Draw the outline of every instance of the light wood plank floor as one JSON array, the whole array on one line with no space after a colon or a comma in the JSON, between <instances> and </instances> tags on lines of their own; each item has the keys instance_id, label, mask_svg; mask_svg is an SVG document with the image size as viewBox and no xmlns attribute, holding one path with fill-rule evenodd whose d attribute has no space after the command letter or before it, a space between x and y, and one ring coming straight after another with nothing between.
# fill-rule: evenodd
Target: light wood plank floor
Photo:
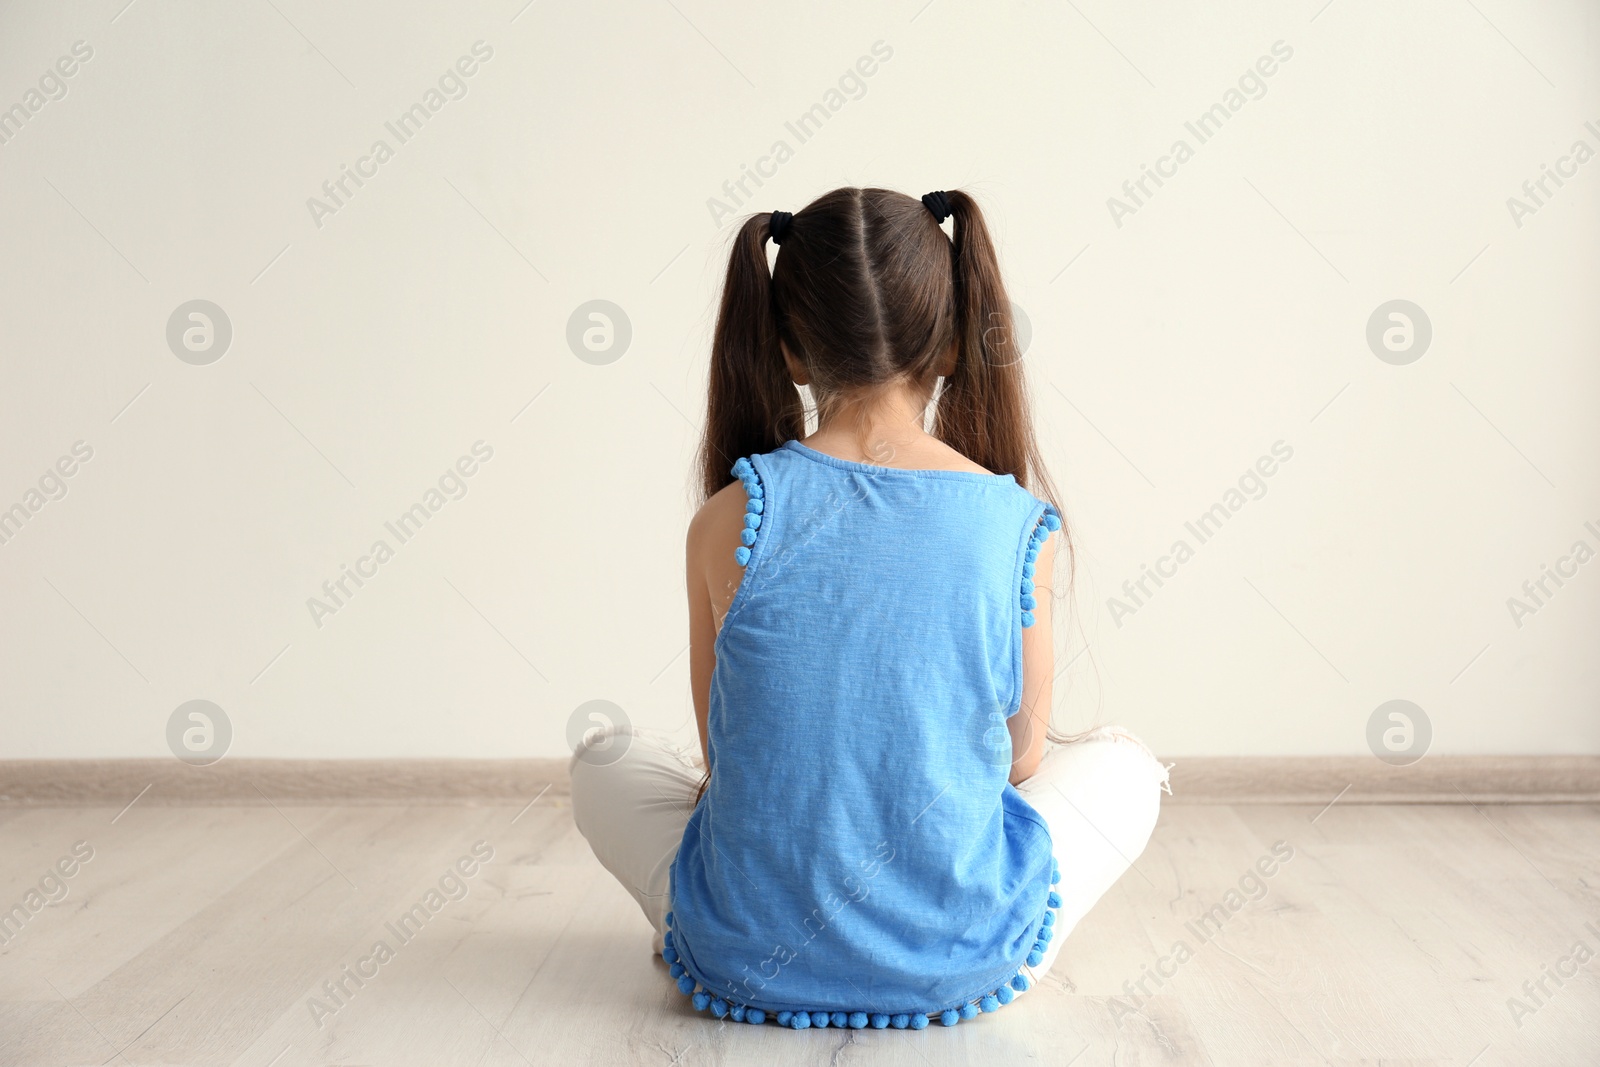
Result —
<instances>
[{"instance_id":1,"label":"light wood plank floor","mask_svg":"<svg viewBox=\"0 0 1600 1067\"><path fill-rule=\"evenodd\" d=\"M922 1032L792 1031L715 1022L693 1013L649 951L645 921L576 835L565 800L547 797L528 807L176 807L0 809L0 909L57 898L7 928L0 949L0 1065L131 1064L347 1065L704 1064L1215 1064L1594 1065L1600 1054L1600 806L1168 806L1148 851L1070 938L1052 975L999 1014ZM404 941L390 928L475 847L493 857L433 901L439 911ZM369 957L380 939L394 950L383 963Z\"/></svg>"}]
</instances>

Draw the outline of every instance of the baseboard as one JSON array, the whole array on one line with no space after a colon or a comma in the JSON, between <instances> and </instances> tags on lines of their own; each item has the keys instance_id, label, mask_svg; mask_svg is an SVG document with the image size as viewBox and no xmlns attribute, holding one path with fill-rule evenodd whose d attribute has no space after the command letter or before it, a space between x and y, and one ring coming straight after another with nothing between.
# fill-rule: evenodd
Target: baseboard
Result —
<instances>
[{"instance_id":1,"label":"baseboard","mask_svg":"<svg viewBox=\"0 0 1600 1067\"><path fill-rule=\"evenodd\" d=\"M1600 756L1430 756L1406 767L1392 766L1372 757L1294 756L1290 757L1207 757L1164 757L1163 762L1174 764L1170 774L1173 803L1329 803L1338 795L1340 803L1588 803L1600 801Z\"/></svg>"},{"instance_id":2,"label":"baseboard","mask_svg":"<svg viewBox=\"0 0 1600 1067\"><path fill-rule=\"evenodd\" d=\"M185 805L474 803L487 804L525 803L539 794L559 798L569 794L566 759L485 760L225 760L208 767L192 767L171 759L0 761L0 806L123 806L138 796L143 804ZM1164 757L1172 765L1170 804L1307 803L1454 803L1600 803L1600 756L1434 756L1407 767L1394 767L1370 757Z\"/></svg>"},{"instance_id":3,"label":"baseboard","mask_svg":"<svg viewBox=\"0 0 1600 1067\"><path fill-rule=\"evenodd\" d=\"M140 803L177 805L478 803L489 804L524 803L541 792L556 797L569 794L567 759L459 759L299 760L227 759L203 768L168 759L0 761L0 805L61 806L123 805L141 794Z\"/></svg>"}]
</instances>

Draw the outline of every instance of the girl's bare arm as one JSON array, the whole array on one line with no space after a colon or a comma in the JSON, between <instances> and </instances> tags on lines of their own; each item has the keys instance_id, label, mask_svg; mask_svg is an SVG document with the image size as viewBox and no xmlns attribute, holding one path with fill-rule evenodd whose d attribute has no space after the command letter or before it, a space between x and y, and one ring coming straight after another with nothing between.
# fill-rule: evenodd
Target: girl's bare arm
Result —
<instances>
[{"instance_id":1,"label":"girl's bare arm","mask_svg":"<svg viewBox=\"0 0 1600 1067\"><path fill-rule=\"evenodd\" d=\"M1023 691L1020 710L1006 722L1012 738L1013 760L1009 781L1015 786L1036 772L1045 747L1047 730L1050 725L1055 658L1052 631L1052 580L1055 546L1060 536L1052 535L1041 546L1036 562L1034 624L1022 630L1023 668Z\"/></svg>"},{"instance_id":2,"label":"girl's bare arm","mask_svg":"<svg viewBox=\"0 0 1600 1067\"><path fill-rule=\"evenodd\" d=\"M734 557L744 525L746 495L741 483L735 481L712 496L691 520L686 541L686 582L689 610L691 687L703 760L709 765L707 721L710 683L715 664L715 642L722 620L743 577L743 570Z\"/></svg>"}]
</instances>

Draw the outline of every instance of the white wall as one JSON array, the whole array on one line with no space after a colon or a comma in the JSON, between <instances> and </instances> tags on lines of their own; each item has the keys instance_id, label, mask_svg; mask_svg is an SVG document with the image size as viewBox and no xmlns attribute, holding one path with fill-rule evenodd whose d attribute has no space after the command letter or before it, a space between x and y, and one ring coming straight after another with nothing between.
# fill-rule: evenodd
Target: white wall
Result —
<instances>
[{"instance_id":1,"label":"white wall","mask_svg":"<svg viewBox=\"0 0 1600 1067\"><path fill-rule=\"evenodd\" d=\"M984 201L1033 337L1028 357L1041 425L1082 551L1080 616L1057 706L1062 725L1122 721L1167 754L1365 753L1368 717L1384 700L1414 700L1431 720L1434 753L1600 752L1600 563L1590 562L1518 626L1506 601L1580 540L1600 550L1598 161L1590 160L1519 224L1506 201L1579 142L1600 150L1595 6L1581 3L1167 5L908 3L751 6L684 0L616 5L141 1L32 2L0 7L0 107L43 102L0 150L4 354L0 417L0 508L22 502L50 466L82 440L94 454L0 549L5 757L162 756L173 709L201 697L226 710L235 757L557 756L575 707L614 700L635 723L691 731L680 554L714 301L728 237L706 202L783 139L794 151L746 209L794 209L839 184L970 189ZM1294 455L1138 611L1114 620L1108 602L1280 440ZM615 302L632 322L631 346L606 366L580 361L565 341L569 315L592 298ZM192 366L168 348L168 316L196 297L221 306L233 329L222 359ZM1391 366L1367 346L1368 317L1395 298L1425 309L1433 341L1416 362ZM479 440L494 454L406 545L384 529ZM785 129L880 40L893 54L806 144ZM384 128L481 40L493 53L405 144ZM1280 40L1293 53L1205 144L1185 129ZM396 553L338 612L315 624L306 601L382 537ZM1182 137L1195 154L1119 226L1106 202ZM314 220L306 201L383 138L395 152L336 212ZM93 50L54 100L25 94L79 40Z\"/></svg>"}]
</instances>

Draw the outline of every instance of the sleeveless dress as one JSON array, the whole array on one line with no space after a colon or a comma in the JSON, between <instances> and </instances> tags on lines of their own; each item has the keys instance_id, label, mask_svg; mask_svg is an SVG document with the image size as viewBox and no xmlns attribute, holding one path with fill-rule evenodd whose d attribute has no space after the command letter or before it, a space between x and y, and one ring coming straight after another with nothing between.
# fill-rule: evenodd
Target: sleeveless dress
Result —
<instances>
[{"instance_id":1,"label":"sleeveless dress","mask_svg":"<svg viewBox=\"0 0 1600 1067\"><path fill-rule=\"evenodd\" d=\"M738 560L745 569L716 641L708 724L710 786L689 820L672 869L664 957L680 990L718 1018L790 1026L925 1027L931 1019L950 1025L1008 1002L1029 983L1023 964L1038 965L1055 920L1057 870L1045 821L1008 782L1013 752L1005 720L1018 712L1022 688L1021 628L1032 625L1034 559L1060 516L1007 475L889 468L837 459L792 440L777 450L740 459L731 471L745 484L747 513Z\"/></svg>"}]
</instances>

